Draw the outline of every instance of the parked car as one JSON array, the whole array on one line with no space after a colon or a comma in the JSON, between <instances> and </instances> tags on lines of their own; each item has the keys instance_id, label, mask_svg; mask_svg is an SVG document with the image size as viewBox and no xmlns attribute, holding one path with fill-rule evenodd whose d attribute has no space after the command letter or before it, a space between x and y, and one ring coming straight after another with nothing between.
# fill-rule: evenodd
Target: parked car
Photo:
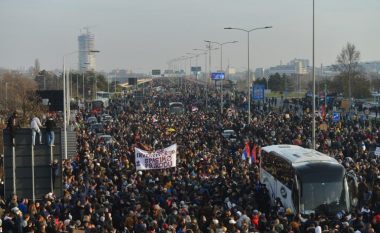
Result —
<instances>
[{"instance_id":1,"label":"parked car","mask_svg":"<svg viewBox=\"0 0 380 233\"><path fill-rule=\"evenodd\" d=\"M97 134L99 133L103 133L104 131L103 125L100 123L94 123L96 124L91 124L90 127L90 131Z\"/></svg>"},{"instance_id":2,"label":"parked car","mask_svg":"<svg viewBox=\"0 0 380 233\"><path fill-rule=\"evenodd\" d=\"M90 118L89 116L86 120L87 124L91 124L89 125L93 124L98 123L98 121L96 117L92 116Z\"/></svg>"}]
</instances>

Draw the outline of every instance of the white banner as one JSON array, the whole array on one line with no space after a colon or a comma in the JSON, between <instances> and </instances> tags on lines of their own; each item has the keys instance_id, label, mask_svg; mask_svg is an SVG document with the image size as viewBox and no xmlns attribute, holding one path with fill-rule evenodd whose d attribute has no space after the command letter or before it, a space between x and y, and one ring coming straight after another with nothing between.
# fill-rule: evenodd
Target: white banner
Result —
<instances>
[{"instance_id":1,"label":"white banner","mask_svg":"<svg viewBox=\"0 0 380 233\"><path fill-rule=\"evenodd\" d=\"M162 169L174 167L176 167L176 163L177 145L175 144L169 147L151 152L146 151L136 148L135 149L135 160L136 170L143 170Z\"/></svg>"}]
</instances>

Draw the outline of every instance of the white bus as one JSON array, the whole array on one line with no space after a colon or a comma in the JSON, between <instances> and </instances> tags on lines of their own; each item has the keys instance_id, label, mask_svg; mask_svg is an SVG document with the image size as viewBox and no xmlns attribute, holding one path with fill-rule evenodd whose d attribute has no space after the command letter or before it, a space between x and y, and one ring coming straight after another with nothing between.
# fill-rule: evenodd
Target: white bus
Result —
<instances>
[{"instance_id":1,"label":"white bus","mask_svg":"<svg viewBox=\"0 0 380 233\"><path fill-rule=\"evenodd\" d=\"M357 202L357 183L355 177L346 173L345 168L333 158L314 150L308 149L293 145L274 145L262 147L260 166L260 182L265 185L271 197L272 204L279 199L285 208L290 208L295 213L307 214L316 213L323 213L329 215L334 215L340 211L349 211Z\"/></svg>"}]
</instances>

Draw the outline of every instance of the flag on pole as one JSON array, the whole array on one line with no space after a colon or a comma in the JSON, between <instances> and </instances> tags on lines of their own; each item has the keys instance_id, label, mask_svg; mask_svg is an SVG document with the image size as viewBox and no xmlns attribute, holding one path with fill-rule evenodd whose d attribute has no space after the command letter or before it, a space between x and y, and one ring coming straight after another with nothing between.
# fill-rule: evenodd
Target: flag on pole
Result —
<instances>
[{"instance_id":1,"label":"flag on pole","mask_svg":"<svg viewBox=\"0 0 380 233\"><path fill-rule=\"evenodd\" d=\"M250 159L250 150L248 142L246 142L245 145L245 147L242 154L242 159L245 160Z\"/></svg>"},{"instance_id":2,"label":"flag on pole","mask_svg":"<svg viewBox=\"0 0 380 233\"><path fill-rule=\"evenodd\" d=\"M252 150L251 163L255 163L257 160L257 146L255 143Z\"/></svg>"},{"instance_id":3,"label":"flag on pole","mask_svg":"<svg viewBox=\"0 0 380 233\"><path fill-rule=\"evenodd\" d=\"M257 155L257 159L261 160L261 155L262 147L260 146L259 145Z\"/></svg>"}]
</instances>

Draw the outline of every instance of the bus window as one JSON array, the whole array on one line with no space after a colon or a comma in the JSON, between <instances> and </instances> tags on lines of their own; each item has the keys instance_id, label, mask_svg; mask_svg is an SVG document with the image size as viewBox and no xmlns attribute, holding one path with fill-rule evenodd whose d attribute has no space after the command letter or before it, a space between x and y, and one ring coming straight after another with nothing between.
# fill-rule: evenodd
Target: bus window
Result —
<instances>
[{"instance_id":1,"label":"bus window","mask_svg":"<svg viewBox=\"0 0 380 233\"><path fill-rule=\"evenodd\" d=\"M262 165L264 170L265 170L272 175L275 179L279 181L290 189L292 189L294 174L295 174L294 170L290 164L285 160L270 153L262 152L263 153L262 160L263 158Z\"/></svg>"}]
</instances>

